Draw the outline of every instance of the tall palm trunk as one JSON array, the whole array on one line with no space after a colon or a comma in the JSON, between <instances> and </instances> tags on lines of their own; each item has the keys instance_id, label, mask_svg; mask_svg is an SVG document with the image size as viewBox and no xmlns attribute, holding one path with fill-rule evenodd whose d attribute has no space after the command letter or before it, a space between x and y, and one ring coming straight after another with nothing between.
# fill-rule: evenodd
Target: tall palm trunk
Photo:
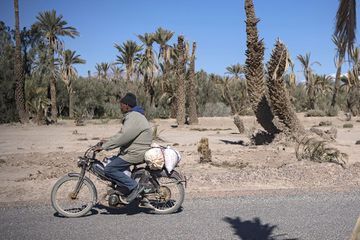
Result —
<instances>
[{"instance_id":1,"label":"tall palm trunk","mask_svg":"<svg viewBox=\"0 0 360 240\"><path fill-rule=\"evenodd\" d=\"M257 23L259 22L255 15L254 5L252 0L245 0L246 23L247 41L247 47L246 54L247 58L245 63L246 67L245 74L248 86L248 93L251 105L253 110L260 125L270 134L274 134L279 132L279 131L272 121L274 117L269 106L268 102L266 98L266 89L264 77L264 67L263 63L264 53L264 46L263 41L258 39Z\"/></svg>"},{"instance_id":2,"label":"tall palm trunk","mask_svg":"<svg viewBox=\"0 0 360 240\"><path fill-rule=\"evenodd\" d=\"M57 108L56 87L55 65L54 52L53 45L51 45L50 48L51 66L52 72L50 76L50 89L51 107L51 119L55 122L57 122L57 113L58 115Z\"/></svg>"},{"instance_id":3,"label":"tall palm trunk","mask_svg":"<svg viewBox=\"0 0 360 240\"><path fill-rule=\"evenodd\" d=\"M308 105L311 110L315 109L315 101L314 84L314 77L312 72L308 72L307 82L308 86Z\"/></svg>"},{"instance_id":4,"label":"tall palm trunk","mask_svg":"<svg viewBox=\"0 0 360 240\"><path fill-rule=\"evenodd\" d=\"M176 117L178 126L179 125L184 125L185 121L185 99L186 101L185 92L185 85L186 65L185 50L184 37L179 35L178 40L177 51L178 59L176 67L177 89L176 100L177 112Z\"/></svg>"},{"instance_id":5,"label":"tall palm trunk","mask_svg":"<svg viewBox=\"0 0 360 240\"><path fill-rule=\"evenodd\" d=\"M25 77L23 65L23 60L21 54L21 42L19 24L20 26L19 19L19 11L18 0L14 0L15 18L15 36L16 40L15 55L15 67L14 65L16 83L15 94L15 98L17 110L19 115L19 119L21 123L27 123L28 121L28 114L25 107L25 92L24 87Z\"/></svg>"},{"instance_id":6,"label":"tall palm trunk","mask_svg":"<svg viewBox=\"0 0 360 240\"><path fill-rule=\"evenodd\" d=\"M337 63L337 72L336 72L334 88L333 93L331 104L332 108L333 107L336 105L336 101L338 93L340 86L341 73L342 65L345 56L345 52L340 52L339 59L339 61Z\"/></svg>"},{"instance_id":7,"label":"tall palm trunk","mask_svg":"<svg viewBox=\"0 0 360 240\"><path fill-rule=\"evenodd\" d=\"M237 109L234 101L233 98L230 93L230 90L227 84L224 87L224 96L228 102L230 106L231 110L231 113L234 115L238 114L237 113Z\"/></svg>"},{"instance_id":8,"label":"tall palm trunk","mask_svg":"<svg viewBox=\"0 0 360 240\"><path fill-rule=\"evenodd\" d=\"M69 116L72 120L74 117L74 94L73 89L72 82L70 82L68 88L69 104Z\"/></svg>"},{"instance_id":9,"label":"tall palm trunk","mask_svg":"<svg viewBox=\"0 0 360 240\"><path fill-rule=\"evenodd\" d=\"M189 86L189 92L188 96L189 108L189 120L190 124L197 124L198 122L197 109L196 92L196 88L195 69L195 56L196 46L196 42L193 42L191 60L190 59L189 76L189 80L188 78Z\"/></svg>"}]
</instances>

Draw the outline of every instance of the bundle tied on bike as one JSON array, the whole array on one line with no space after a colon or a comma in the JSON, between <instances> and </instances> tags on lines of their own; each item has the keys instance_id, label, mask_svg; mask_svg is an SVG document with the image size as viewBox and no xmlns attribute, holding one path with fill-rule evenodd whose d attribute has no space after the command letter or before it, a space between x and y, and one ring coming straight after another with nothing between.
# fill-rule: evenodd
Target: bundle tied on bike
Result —
<instances>
[{"instance_id":1,"label":"bundle tied on bike","mask_svg":"<svg viewBox=\"0 0 360 240\"><path fill-rule=\"evenodd\" d=\"M153 143L148 151L146 151L145 156L144 158L147 165L148 165L151 170L158 170L163 169L164 165L168 173L171 173L173 170L178 164L181 159L181 156L179 152L169 146L166 147Z\"/></svg>"}]
</instances>

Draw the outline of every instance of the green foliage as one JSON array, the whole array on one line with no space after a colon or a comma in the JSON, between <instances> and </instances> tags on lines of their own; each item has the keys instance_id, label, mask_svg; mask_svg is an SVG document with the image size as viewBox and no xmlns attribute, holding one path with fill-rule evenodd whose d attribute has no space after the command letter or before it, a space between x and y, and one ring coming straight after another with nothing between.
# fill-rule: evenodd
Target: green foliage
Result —
<instances>
[{"instance_id":1,"label":"green foliage","mask_svg":"<svg viewBox=\"0 0 360 240\"><path fill-rule=\"evenodd\" d=\"M227 107L224 103L220 102L215 102L217 103L206 103L205 105L204 112L201 114L205 117L218 117L229 116L231 112L231 111L230 107Z\"/></svg>"},{"instance_id":2,"label":"green foliage","mask_svg":"<svg viewBox=\"0 0 360 240\"><path fill-rule=\"evenodd\" d=\"M326 115L324 111L318 110L310 110L306 112L304 116L307 117L325 117Z\"/></svg>"},{"instance_id":3,"label":"green foliage","mask_svg":"<svg viewBox=\"0 0 360 240\"><path fill-rule=\"evenodd\" d=\"M3 22L0 22L0 113L0 123L6 123L19 120L18 119L15 102L15 98L14 94L15 90L14 67L14 45L12 41L11 36L10 28L6 26Z\"/></svg>"},{"instance_id":4,"label":"green foliage","mask_svg":"<svg viewBox=\"0 0 360 240\"><path fill-rule=\"evenodd\" d=\"M343 128L353 128L353 124L349 123L345 123L344 125L343 123Z\"/></svg>"}]
</instances>

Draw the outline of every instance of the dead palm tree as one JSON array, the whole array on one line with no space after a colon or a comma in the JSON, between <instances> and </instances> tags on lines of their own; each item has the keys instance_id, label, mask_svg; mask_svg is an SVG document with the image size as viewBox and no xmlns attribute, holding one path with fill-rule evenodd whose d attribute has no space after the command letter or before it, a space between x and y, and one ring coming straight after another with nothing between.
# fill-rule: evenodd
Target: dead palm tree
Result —
<instances>
[{"instance_id":1,"label":"dead palm tree","mask_svg":"<svg viewBox=\"0 0 360 240\"><path fill-rule=\"evenodd\" d=\"M36 17L37 21L35 24L38 28L41 34L46 40L49 48L51 60L52 69L52 73L50 77L50 84L51 106L51 110L52 120L56 122L57 120L57 111L56 88L56 83L55 60L55 52L59 49L62 44L60 36L68 36L72 38L79 35L79 34L75 27L67 26L67 21L63 20L63 15L57 15L55 10L51 10L53 11L48 11L42 12Z\"/></svg>"},{"instance_id":2,"label":"dead palm tree","mask_svg":"<svg viewBox=\"0 0 360 240\"><path fill-rule=\"evenodd\" d=\"M288 52L284 44L278 40L272 53L270 60L267 65L268 80L267 82L269 99L271 104L272 112L277 116L280 121L286 127L283 130L283 132L294 135L300 132L305 132L297 117L294 109L290 101L290 97L286 88L284 80L283 75L286 70L288 63Z\"/></svg>"},{"instance_id":3,"label":"dead palm tree","mask_svg":"<svg viewBox=\"0 0 360 240\"><path fill-rule=\"evenodd\" d=\"M247 44L245 68L245 75L247 83L249 100L257 120L262 127L270 134L275 134L279 132L279 129L274 125L273 120L274 116L269 106L268 101L266 97L266 88L264 74L264 66L263 62L264 56L264 45L263 41L258 38L257 24L260 20L256 18L253 2L253 0L245 0L246 24L247 40Z\"/></svg>"},{"instance_id":4,"label":"dead palm tree","mask_svg":"<svg viewBox=\"0 0 360 240\"><path fill-rule=\"evenodd\" d=\"M190 59L190 64L189 69L188 80L189 90L187 96L188 94L189 112L189 123L192 124L197 124L198 122L197 109L196 91L197 89L195 75L195 60L196 42L193 42L191 58Z\"/></svg>"},{"instance_id":5,"label":"dead palm tree","mask_svg":"<svg viewBox=\"0 0 360 240\"><path fill-rule=\"evenodd\" d=\"M17 110L19 115L19 119L21 123L27 123L28 121L28 114L25 108L25 92L24 88L25 80L25 74L23 66L23 61L21 53L21 41L19 24L19 11L18 0L14 0L15 20L15 37L16 41L15 52L15 64L14 68L16 83L15 94L15 98Z\"/></svg>"},{"instance_id":6,"label":"dead palm tree","mask_svg":"<svg viewBox=\"0 0 360 240\"><path fill-rule=\"evenodd\" d=\"M177 60L176 69L177 88L176 97L177 110L176 117L178 126L179 125L184 125L185 123L185 103L186 99L185 94L186 87L185 89L186 67L186 61L187 61L186 57L185 48L184 38L181 34L178 38L178 42L176 50L178 58Z\"/></svg>"},{"instance_id":7,"label":"dead palm tree","mask_svg":"<svg viewBox=\"0 0 360 240\"><path fill-rule=\"evenodd\" d=\"M79 57L81 56L76 54L76 51L66 50L62 52L61 57L62 55L61 64L61 72L62 80L64 81L68 91L69 103L69 117L72 118L74 117L74 96L73 85L73 81L77 76L77 72L75 68L74 67L75 64L85 64L83 63L87 62Z\"/></svg>"},{"instance_id":8,"label":"dead palm tree","mask_svg":"<svg viewBox=\"0 0 360 240\"><path fill-rule=\"evenodd\" d=\"M138 53L142 50L142 46L139 46L135 41L129 40L127 41L121 45L115 44L115 48L119 51L120 55L117 56L117 63L125 65L126 71L126 81L129 82L134 72L135 68L135 64L139 61L139 57Z\"/></svg>"}]
</instances>

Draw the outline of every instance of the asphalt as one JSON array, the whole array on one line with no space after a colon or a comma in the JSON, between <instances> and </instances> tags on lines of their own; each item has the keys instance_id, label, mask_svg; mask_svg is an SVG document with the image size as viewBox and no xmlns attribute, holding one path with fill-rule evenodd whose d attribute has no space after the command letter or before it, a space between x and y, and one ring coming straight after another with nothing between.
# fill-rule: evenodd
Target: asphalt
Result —
<instances>
[{"instance_id":1,"label":"asphalt","mask_svg":"<svg viewBox=\"0 0 360 240\"><path fill-rule=\"evenodd\" d=\"M94 208L90 214L84 217L72 219L60 217L49 204L13 207L0 207L0 239L138 239L242 239L246 240L255 239L263 240L278 239L341 240L350 238L351 232L357 219L360 215L360 191L353 190L349 192L308 193L304 192L292 193L275 192L271 194L219 198L197 199L186 199L181 210L177 213L169 215L158 215L150 214L134 205L120 209L113 209L105 208L99 205Z\"/></svg>"}]
</instances>

